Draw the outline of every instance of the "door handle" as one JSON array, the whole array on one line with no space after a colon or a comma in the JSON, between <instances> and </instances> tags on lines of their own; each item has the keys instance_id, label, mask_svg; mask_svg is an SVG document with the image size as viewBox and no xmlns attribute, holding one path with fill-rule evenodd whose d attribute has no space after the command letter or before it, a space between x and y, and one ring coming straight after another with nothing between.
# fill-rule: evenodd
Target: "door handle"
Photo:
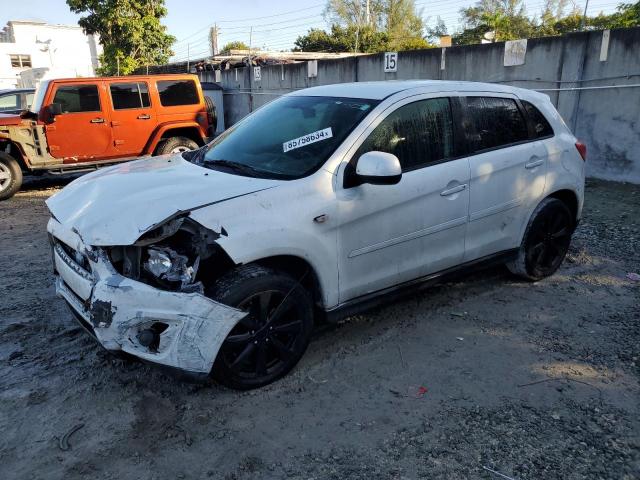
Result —
<instances>
[{"instance_id":1,"label":"door handle","mask_svg":"<svg viewBox=\"0 0 640 480\"><path fill-rule=\"evenodd\" d=\"M468 184L461 184L454 187L447 189L443 190L440 194L442 196L448 196L462 191L466 189L467 185Z\"/></svg>"},{"instance_id":2,"label":"door handle","mask_svg":"<svg viewBox=\"0 0 640 480\"><path fill-rule=\"evenodd\" d=\"M105 119L103 118L93 118L95 119L91 119L90 122L91 123L97 124L98 123L105 123Z\"/></svg>"},{"instance_id":3,"label":"door handle","mask_svg":"<svg viewBox=\"0 0 640 480\"><path fill-rule=\"evenodd\" d=\"M142 114L138 116L137 115L137 119L143 120L147 120L151 118L152 117L148 114Z\"/></svg>"},{"instance_id":4,"label":"door handle","mask_svg":"<svg viewBox=\"0 0 640 480\"><path fill-rule=\"evenodd\" d=\"M537 167L543 164L545 160L541 159L537 159L539 160L532 161L528 163L525 164L525 168L528 169L532 169Z\"/></svg>"}]
</instances>

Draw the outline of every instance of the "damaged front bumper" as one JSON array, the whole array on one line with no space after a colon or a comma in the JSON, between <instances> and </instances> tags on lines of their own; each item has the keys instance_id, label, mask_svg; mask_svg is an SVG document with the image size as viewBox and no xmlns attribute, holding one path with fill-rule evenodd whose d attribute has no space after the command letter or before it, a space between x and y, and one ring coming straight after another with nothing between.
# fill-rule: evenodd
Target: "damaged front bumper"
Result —
<instances>
[{"instance_id":1,"label":"damaged front bumper","mask_svg":"<svg viewBox=\"0 0 640 480\"><path fill-rule=\"evenodd\" d=\"M56 276L56 293L65 300L80 322L108 351L125 352L146 361L162 365L196 377L209 374L221 345L231 330L247 313L214 301L198 293L186 293L161 290L140 282L124 277L115 270L104 250L84 245L79 235L63 228L53 217L49 222L48 229L52 239L53 259Z\"/></svg>"}]
</instances>

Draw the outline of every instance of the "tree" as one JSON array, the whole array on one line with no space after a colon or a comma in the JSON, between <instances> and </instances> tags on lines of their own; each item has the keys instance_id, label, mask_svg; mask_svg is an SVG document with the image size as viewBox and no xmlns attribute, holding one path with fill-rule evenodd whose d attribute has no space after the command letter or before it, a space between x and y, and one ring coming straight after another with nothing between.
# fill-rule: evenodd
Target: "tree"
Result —
<instances>
[{"instance_id":1,"label":"tree","mask_svg":"<svg viewBox=\"0 0 640 480\"><path fill-rule=\"evenodd\" d=\"M241 41L233 41L224 45L220 52L220 55L229 55L232 49L233 50L250 50L250 47L243 42Z\"/></svg>"},{"instance_id":2,"label":"tree","mask_svg":"<svg viewBox=\"0 0 640 480\"><path fill-rule=\"evenodd\" d=\"M465 29L461 33L454 35L453 40L454 44L480 43L483 34L493 32L493 41L502 41L530 37L536 28L533 21L527 17L524 5L522 0L479 0L476 5L461 10L461 16Z\"/></svg>"},{"instance_id":3,"label":"tree","mask_svg":"<svg viewBox=\"0 0 640 480\"><path fill-rule=\"evenodd\" d=\"M386 51L389 42L388 35L384 32L377 31L372 27L363 26L359 27L355 25L344 27L334 24L331 28L331 33L318 29L312 29L305 35L301 36L294 42L296 46L293 51L322 52L328 52L332 53L345 52L351 52L356 50L356 41L357 43L357 51L367 53L374 53Z\"/></svg>"},{"instance_id":4,"label":"tree","mask_svg":"<svg viewBox=\"0 0 640 480\"><path fill-rule=\"evenodd\" d=\"M426 36L427 40L433 44L437 45L441 37L449 34L445 23L443 19L438 15L436 23L433 27L426 27Z\"/></svg>"},{"instance_id":5,"label":"tree","mask_svg":"<svg viewBox=\"0 0 640 480\"><path fill-rule=\"evenodd\" d=\"M332 23L330 32L318 29L311 29L306 35L298 37L295 43L297 50L309 51L346 52L354 51L368 53L373 53L391 50L406 50L428 48L429 44L423 37L423 26L421 12L417 12L414 0L369 0L369 15L367 19L365 3L361 0L328 0L325 12L325 18Z\"/></svg>"},{"instance_id":6,"label":"tree","mask_svg":"<svg viewBox=\"0 0 640 480\"><path fill-rule=\"evenodd\" d=\"M149 65L166 63L171 55L171 46L176 38L166 33L166 28L160 21L167 13L163 0L67 0L67 3L73 13L87 13L78 22L86 34L98 35L104 52L100 57L100 65L98 72L105 75L122 74L129 74L137 68Z\"/></svg>"}]
</instances>

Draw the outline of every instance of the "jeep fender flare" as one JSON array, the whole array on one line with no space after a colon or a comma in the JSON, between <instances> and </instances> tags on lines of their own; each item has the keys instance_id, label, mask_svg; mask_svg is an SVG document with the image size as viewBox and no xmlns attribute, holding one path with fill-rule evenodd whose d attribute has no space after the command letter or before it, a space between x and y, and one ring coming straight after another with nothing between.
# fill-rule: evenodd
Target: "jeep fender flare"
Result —
<instances>
[{"instance_id":1,"label":"jeep fender flare","mask_svg":"<svg viewBox=\"0 0 640 480\"><path fill-rule=\"evenodd\" d=\"M203 129L201 125L194 121L186 122L181 122L170 122L159 124L144 149L144 154L148 154L152 155L161 139L163 138L164 134L172 130L181 129L194 129L204 144L206 136L203 133Z\"/></svg>"}]
</instances>

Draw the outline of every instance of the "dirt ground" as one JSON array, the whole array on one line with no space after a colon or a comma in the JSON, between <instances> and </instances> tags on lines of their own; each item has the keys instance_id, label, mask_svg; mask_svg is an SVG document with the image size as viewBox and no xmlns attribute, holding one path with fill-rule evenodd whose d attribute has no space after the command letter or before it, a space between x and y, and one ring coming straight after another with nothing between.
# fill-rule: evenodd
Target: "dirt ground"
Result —
<instances>
[{"instance_id":1,"label":"dirt ground","mask_svg":"<svg viewBox=\"0 0 640 480\"><path fill-rule=\"evenodd\" d=\"M66 182L60 179L31 181L15 198L0 205L0 479L245 479L249 478L356 479L385 478L504 479L484 467L516 479L639 479L640 471L640 282L625 277L630 272L640 273L640 186L589 180L584 219L575 236L569 256L556 276L533 285L516 280L501 267L476 273L318 331L300 365L287 378L260 390L241 393L217 386L187 384L146 365L112 358L76 325L62 300L55 297L45 226L48 216L44 201Z\"/></svg>"}]
</instances>

